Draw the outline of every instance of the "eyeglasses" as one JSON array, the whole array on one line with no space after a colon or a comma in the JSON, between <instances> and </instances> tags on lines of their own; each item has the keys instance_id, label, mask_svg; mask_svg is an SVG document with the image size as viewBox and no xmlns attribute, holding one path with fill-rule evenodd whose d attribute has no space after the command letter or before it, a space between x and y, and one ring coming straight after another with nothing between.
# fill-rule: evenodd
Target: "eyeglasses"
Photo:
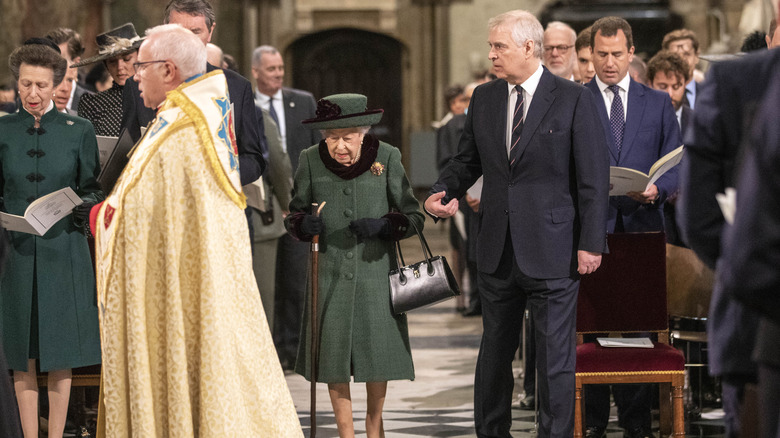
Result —
<instances>
[{"instance_id":1,"label":"eyeglasses","mask_svg":"<svg viewBox=\"0 0 780 438\"><path fill-rule=\"evenodd\" d=\"M136 73L141 73L148 65L156 63L163 63L168 61L166 60L155 60L151 61L139 62L133 63L133 67L134 67Z\"/></svg>"},{"instance_id":2,"label":"eyeglasses","mask_svg":"<svg viewBox=\"0 0 780 438\"><path fill-rule=\"evenodd\" d=\"M552 51L557 49L560 54L566 54L570 48L575 47L572 45L558 45L556 46L546 46L544 47L544 51L548 53L551 53Z\"/></svg>"}]
</instances>

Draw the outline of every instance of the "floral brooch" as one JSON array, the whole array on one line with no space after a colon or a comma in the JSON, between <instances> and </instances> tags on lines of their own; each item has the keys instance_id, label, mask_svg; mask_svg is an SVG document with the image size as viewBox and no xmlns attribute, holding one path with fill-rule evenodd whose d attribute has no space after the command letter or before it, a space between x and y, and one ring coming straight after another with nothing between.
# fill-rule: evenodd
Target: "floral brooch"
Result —
<instances>
[{"instance_id":1,"label":"floral brooch","mask_svg":"<svg viewBox=\"0 0 780 438\"><path fill-rule=\"evenodd\" d=\"M384 165L377 161L372 164L370 168L371 173L376 176L379 176L383 173L384 169Z\"/></svg>"}]
</instances>

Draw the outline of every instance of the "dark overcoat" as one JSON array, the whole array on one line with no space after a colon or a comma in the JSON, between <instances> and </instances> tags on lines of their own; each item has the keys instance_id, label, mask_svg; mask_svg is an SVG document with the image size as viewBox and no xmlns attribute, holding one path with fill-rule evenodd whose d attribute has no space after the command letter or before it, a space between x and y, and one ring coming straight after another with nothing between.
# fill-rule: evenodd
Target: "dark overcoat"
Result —
<instances>
[{"instance_id":1,"label":"dark overcoat","mask_svg":"<svg viewBox=\"0 0 780 438\"><path fill-rule=\"evenodd\" d=\"M40 371L66 369L100 363L100 351L95 279L86 236L72 223L72 217L68 216L57 223L43 237L10 231L11 249L2 277L2 334L9 368L26 372L31 342L31 324L37 320ZM38 134L28 130L35 123L32 115L21 109L17 113L0 118L0 191L3 201L3 211L21 216L33 200L55 191L69 186L86 202L98 202L104 198L97 181L99 171L98 150L93 126L89 121L52 110L43 115L40 125L45 132Z\"/></svg>"},{"instance_id":2,"label":"dark overcoat","mask_svg":"<svg viewBox=\"0 0 780 438\"><path fill-rule=\"evenodd\" d=\"M318 381L329 383L347 383L353 375L356 382L383 381L414 378L406 316L394 314L391 307L388 272L394 266L392 241L373 238L359 241L348 228L352 220L363 218L380 218L392 210L402 213L422 231L424 219L402 165L400 152L394 147L380 141L375 163L383 165L383 171L367 171L352 179L342 179L324 166L316 145L302 151L295 178L294 197L290 204L290 214L310 211L312 202L327 203L322 212L324 231L320 236L319 269L318 322L321 337ZM310 287L308 290L295 372L310 378ZM409 225L404 236L414 234L414 228Z\"/></svg>"}]
</instances>

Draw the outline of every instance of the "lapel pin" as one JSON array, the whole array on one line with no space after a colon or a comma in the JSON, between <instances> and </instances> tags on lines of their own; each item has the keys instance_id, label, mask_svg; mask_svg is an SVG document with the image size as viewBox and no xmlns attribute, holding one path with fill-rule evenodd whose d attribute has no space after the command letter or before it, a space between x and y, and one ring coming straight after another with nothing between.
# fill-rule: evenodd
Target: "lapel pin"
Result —
<instances>
[{"instance_id":1,"label":"lapel pin","mask_svg":"<svg viewBox=\"0 0 780 438\"><path fill-rule=\"evenodd\" d=\"M289 104L290 107L293 108L295 107L295 103L291 101Z\"/></svg>"},{"instance_id":2,"label":"lapel pin","mask_svg":"<svg viewBox=\"0 0 780 438\"><path fill-rule=\"evenodd\" d=\"M67 120L66 123L68 125L74 125L74 122L70 120Z\"/></svg>"}]
</instances>

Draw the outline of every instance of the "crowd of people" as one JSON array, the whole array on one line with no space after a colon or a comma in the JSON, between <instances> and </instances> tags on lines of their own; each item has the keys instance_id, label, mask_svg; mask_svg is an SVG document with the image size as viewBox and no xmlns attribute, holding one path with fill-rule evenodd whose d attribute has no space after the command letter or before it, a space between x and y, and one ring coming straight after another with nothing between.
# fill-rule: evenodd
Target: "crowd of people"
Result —
<instances>
[{"instance_id":1,"label":"crowd of people","mask_svg":"<svg viewBox=\"0 0 780 438\"><path fill-rule=\"evenodd\" d=\"M236 72L234 60L211 43L217 16L207 0L170 0L160 24L139 35L131 22L97 35L98 54L86 59L79 33L63 27L24 42L8 58L15 82L0 121L0 190L2 212L21 216L35 199L69 186L81 200L70 215L41 235L12 230L3 235L2 311L0 363L12 370L13 388L0 384L1 436L38 437L38 372L48 372L49 436L64 435L73 368L102 364L97 437L162 436L303 436L283 372L288 369L327 385L340 436L354 436L350 381L367 384L366 430L369 437L384 437L382 414L388 381L415 379L406 316L392 312L387 272L394 267L393 244L422 230L426 215L434 221L450 218L451 261L458 280L471 288L455 305L464 316L482 316L483 330L474 386L474 419L478 437L509 437L514 380L512 362L520 345L526 349L525 397L514 402L524 409L539 409L539 436L570 437L574 429L575 322L579 279L599 269L608 233L665 232L668 244L692 249L717 275L708 321L710 374L721 378L727 437L740 436L746 385L758 383L764 436L779 436L778 289L778 154L774 119L780 90L772 81L780 51L769 50L713 65L706 78L698 69L700 48L696 33L683 28L667 34L659 51L645 62L635 52L631 25L620 17L602 17L579 33L562 21L542 25L530 12L515 10L493 17L488 24L490 70L476 75L474 82L446 90L447 115L436 124L438 177L421 206L415 197L397 149L371 133L384 111L370 108L370 96L348 93L320 96L284 86L285 64L279 49L263 44L252 52L252 83ZM585 437L604 438L613 396L626 438L652 438L650 385L593 385L586 389ZM685 144L684 160L641 191L611 192L610 167L624 167L643 172ZM117 137L125 131L136 144L118 181L111 189L101 186L97 136ZM745 47L780 44L775 20L763 38L752 37ZM320 269L312 274L306 261L316 236ZM89 89L78 77L82 66L91 66ZM311 283L320 289L317 308L312 309ZM740 208L724 194L737 187ZM310 312L316 312L317 330L311 328Z\"/></svg>"}]
</instances>

